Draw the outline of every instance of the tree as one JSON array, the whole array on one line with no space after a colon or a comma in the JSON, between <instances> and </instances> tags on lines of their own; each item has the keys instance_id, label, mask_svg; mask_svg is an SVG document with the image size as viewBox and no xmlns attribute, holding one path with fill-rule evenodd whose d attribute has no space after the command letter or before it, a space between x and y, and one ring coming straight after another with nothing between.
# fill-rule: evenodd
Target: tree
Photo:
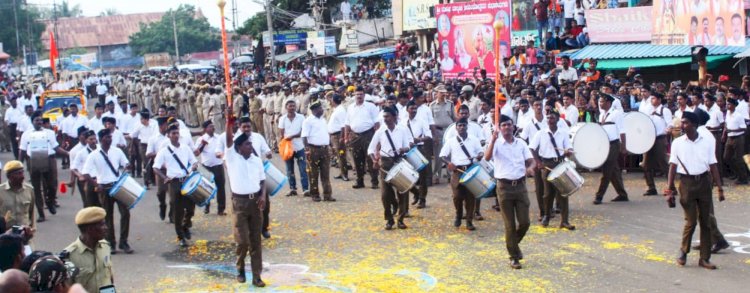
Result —
<instances>
[{"instance_id":1,"label":"tree","mask_svg":"<svg viewBox=\"0 0 750 293\"><path fill-rule=\"evenodd\" d=\"M27 52L31 52L38 51L41 47L41 36L45 29L45 25L40 22L40 16L38 11L27 9L28 5L22 5L22 1L16 1L15 11L17 18L17 22L14 16L14 7L12 1L4 1L0 8L0 14L4 17L0 17L0 39L4 44L4 51L12 56L19 57L23 56L22 48L25 44ZM16 36L18 36L18 42L16 42Z\"/></svg>"},{"instance_id":2,"label":"tree","mask_svg":"<svg viewBox=\"0 0 750 293\"><path fill-rule=\"evenodd\" d=\"M41 19L53 19L56 15L58 18L67 17L79 17L83 16L83 12L79 4L74 5L70 5L67 0L63 0L59 5L55 6L48 7L42 6L38 6L36 9L40 15Z\"/></svg>"},{"instance_id":3,"label":"tree","mask_svg":"<svg viewBox=\"0 0 750 293\"><path fill-rule=\"evenodd\" d=\"M178 37L178 45L181 54L216 50L221 47L221 39L217 30L211 28L210 25L205 17L196 18L194 5L181 5L175 10L170 10L164 14L161 20L147 25L141 24L139 32L131 36L129 43L135 53L141 55L148 53L167 52L175 55L173 28L173 16L175 21Z\"/></svg>"},{"instance_id":4,"label":"tree","mask_svg":"<svg viewBox=\"0 0 750 293\"><path fill-rule=\"evenodd\" d=\"M117 15L121 14L114 8L108 8L100 13L100 16L109 16Z\"/></svg>"}]
</instances>

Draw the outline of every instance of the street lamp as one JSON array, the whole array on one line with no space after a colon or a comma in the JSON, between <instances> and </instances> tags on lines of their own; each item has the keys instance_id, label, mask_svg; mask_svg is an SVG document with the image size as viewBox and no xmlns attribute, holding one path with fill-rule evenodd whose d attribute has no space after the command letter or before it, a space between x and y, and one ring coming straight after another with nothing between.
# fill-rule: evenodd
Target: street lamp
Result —
<instances>
[{"instance_id":1,"label":"street lamp","mask_svg":"<svg viewBox=\"0 0 750 293\"><path fill-rule=\"evenodd\" d=\"M221 22L221 29L222 41L224 64L224 68L225 82L227 101L227 106L232 105L232 99L231 82L229 70L229 63L227 49L227 40L225 26L225 18L224 9L226 4L226 0L218 0L217 4L220 10ZM227 126L228 128L231 117L229 116L233 113L227 113Z\"/></svg>"},{"instance_id":2,"label":"street lamp","mask_svg":"<svg viewBox=\"0 0 750 293\"><path fill-rule=\"evenodd\" d=\"M499 129L499 125L500 109L505 105L506 99L502 94L500 90L500 77L501 79L500 70L500 62L502 62L502 54L500 44L501 31L505 25L503 21L498 19L494 21L493 26L495 33L495 43L494 41L495 49L495 108L494 119L495 129Z\"/></svg>"}]
</instances>

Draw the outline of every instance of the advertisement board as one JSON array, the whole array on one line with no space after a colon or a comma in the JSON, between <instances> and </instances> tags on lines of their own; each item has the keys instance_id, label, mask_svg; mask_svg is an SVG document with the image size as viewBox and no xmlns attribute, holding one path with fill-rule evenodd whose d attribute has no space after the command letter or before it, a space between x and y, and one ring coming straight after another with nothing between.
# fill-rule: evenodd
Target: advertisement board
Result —
<instances>
[{"instance_id":1,"label":"advertisement board","mask_svg":"<svg viewBox=\"0 0 750 293\"><path fill-rule=\"evenodd\" d=\"M645 7L622 8L612 9L597 9L587 10L585 14L589 37L591 43L611 43L634 42L647 42L651 40L652 26L652 7Z\"/></svg>"},{"instance_id":2,"label":"advertisement board","mask_svg":"<svg viewBox=\"0 0 750 293\"><path fill-rule=\"evenodd\" d=\"M304 45L306 40L308 36L307 31L301 30L285 30L283 31L274 31L273 41L275 45L283 46L290 45ZM262 34L264 47L270 47L270 35L268 31L264 31Z\"/></svg>"},{"instance_id":3,"label":"advertisement board","mask_svg":"<svg viewBox=\"0 0 750 293\"><path fill-rule=\"evenodd\" d=\"M510 27L511 15L510 10L511 6L509 0L466 2L436 5L435 13L437 20L438 39L440 46L440 59L441 69L445 78L473 77L474 72L479 73L482 69L486 70L488 77L495 78L495 57L503 58L510 55ZM497 20L501 23L499 38L496 39L493 24ZM495 42L499 42L500 50L500 57L494 52Z\"/></svg>"},{"instance_id":4,"label":"advertisement board","mask_svg":"<svg viewBox=\"0 0 750 293\"><path fill-rule=\"evenodd\" d=\"M434 17L430 17L430 8L440 3L438 0L407 0L403 2L402 16L403 26L403 31L409 31L421 29L431 29L436 27L436 20Z\"/></svg>"},{"instance_id":5,"label":"advertisement board","mask_svg":"<svg viewBox=\"0 0 750 293\"><path fill-rule=\"evenodd\" d=\"M657 45L691 45L740 46L745 46L745 19L744 4L742 0L703 0L695 1L673 0L654 0L652 8L652 34L651 43Z\"/></svg>"}]
</instances>

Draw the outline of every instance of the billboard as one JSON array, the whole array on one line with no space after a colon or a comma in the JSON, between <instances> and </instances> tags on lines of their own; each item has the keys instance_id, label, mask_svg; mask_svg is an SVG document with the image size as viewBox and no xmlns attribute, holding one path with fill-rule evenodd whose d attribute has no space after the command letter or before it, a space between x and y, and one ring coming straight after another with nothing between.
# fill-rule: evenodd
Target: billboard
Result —
<instances>
[{"instance_id":1,"label":"billboard","mask_svg":"<svg viewBox=\"0 0 750 293\"><path fill-rule=\"evenodd\" d=\"M651 40L652 26L652 7L635 7L631 8L603 9L597 9L587 10L585 16L591 43L612 43L635 42L646 42Z\"/></svg>"},{"instance_id":2,"label":"billboard","mask_svg":"<svg viewBox=\"0 0 750 293\"><path fill-rule=\"evenodd\" d=\"M273 35L274 44L279 46L294 45L304 45L306 40L308 36L307 31L301 30L286 30L282 31L274 31L274 37ZM270 35L269 31L262 32L263 46L266 47L270 47Z\"/></svg>"},{"instance_id":3,"label":"billboard","mask_svg":"<svg viewBox=\"0 0 750 293\"><path fill-rule=\"evenodd\" d=\"M700 0L696 1L674 0L654 0L652 10L652 34L651 43L657 45L691 45L744 46L745 42L744 4L742 0Z\"/></svg>"},{"instance_id":4,"label":"billboard","mask_svg":"<svg viewBox=\"0 0 750 293\"><path fill-rule=\"evenodd\" d=\"M430 9L435 5L439 4L439 0L407 0L403 2L403 10L402 25L403 31L409 31L421 29L431 29L436 27L436 19L430 16Z\"/></svg>"},{"instance_id":5,"label":"billboard","mask_svg":"<svg viewBox=\"0 0 750 293\"><path fill-rule=\"evenodd\" d=\"M512 3L512 22L511 27L513 32L519 31L523 31L532 30L536 32L537 28L537 22L536 17L533 13L533 7L536 0L513 0ZM526 45L525 43L522 45Z\"/></svg>"},{"instance_id":6,"label":"billboard","mask_svg":"<svg viewBox=\"0 0 750 293\"><path fill-rule=\"evenodd\" d=\"M478 72L482 69L486 70L488 77L495 78L495 57L503 58L510 55L510 0L494 0L496 1L466 2L436 5L435 14L437 20L438 38L440 46L440 60L441 68L444 78L473 77L474 72ZM500 30L500 37L496 40L493 25L496 19L502 24ZM500 48L500 57L494 51L495 42L499 42Z\"/></svg>"}]
</instances>

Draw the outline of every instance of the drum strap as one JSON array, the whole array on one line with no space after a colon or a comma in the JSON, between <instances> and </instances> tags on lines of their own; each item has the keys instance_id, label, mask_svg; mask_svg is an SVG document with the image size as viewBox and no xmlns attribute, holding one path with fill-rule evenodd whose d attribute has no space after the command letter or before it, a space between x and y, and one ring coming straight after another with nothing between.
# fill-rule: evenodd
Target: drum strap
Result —
<instances>
[{"instance_id":1,"label":"drum strap","mask_svg":"<svg viewBox=\"0 0 750 293\"><path fill-rule=\"evenodd\" d=\"M558 147L556 143L555 139L552 133L551 132L547 132L550 138L552 144L554 148L555 152L557 156L557 158L560 158L561 156L559 152Z\"/></svg>"},{"instance_id":2,"label":"drum strap","mask_svg":"<svg viewBox=\"0 0 750 293\"><path fill-rule=\"evenodd\" d=\"M185 166L181 161L179 158L169 146L167 146L167 148L170 152L178 164L181 168L182 169L187 173L185 174L190 174L190 173Z\"/></svg>"},{"instance_id":3,"label":"drum strap","mask_svg":"<svg viewBox=\"0 0 750 293\"><path fill-rule=\"evenodd\" d=\"M469 153L467 149L464 144L463 140L459 137L461 136L456 136L456 138L462 150L467 157L470 161L472 163L473 163L473 159L471 155Z\"/></svg>"},{"instance_id":4,"label":"drum strap","mask_svg":"<svg viewBox=\"0 0 750 293\"><path fill-rule=\"evenodd\" d=\"M394 143L389 133L389 130L387 129L386 128L385 133L387 138L394 154L395 159L396 158L400 157L400 155L397 148L396 148Z\"/></svg>"},{"instance_id":5,"label":"drum strap","mask_svg":"<svg viewBox=\"0 0 750 293\"><path fill-rule=\"evenodd\" d=\"M684 170L686 174L686 175L691 176L688 170L684 164L679 157L676 156L677 159L680 164Z\"/></svg>"},{"instance_id":6,"label":"drum strap","mask_svg":"<svg viewBox=\"0 0 750 293\"><path fill-rule=\"evenodd\" d=\"M114 167L107 155L102 149L100 149L100 153L104 159L110 169L115 176L118 177L120 176L119 172Z\"/></svg>"}]
</instances>

